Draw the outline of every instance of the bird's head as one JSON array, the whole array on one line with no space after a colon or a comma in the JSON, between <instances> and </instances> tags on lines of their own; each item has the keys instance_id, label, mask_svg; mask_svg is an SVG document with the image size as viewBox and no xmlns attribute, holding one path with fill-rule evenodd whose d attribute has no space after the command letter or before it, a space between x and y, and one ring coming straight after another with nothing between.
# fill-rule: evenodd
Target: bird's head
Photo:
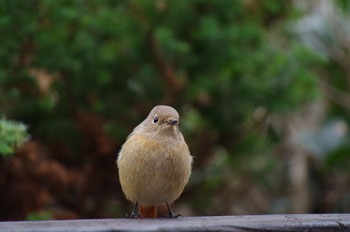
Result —
<instances>
[{"instance_id":1,"label":"bird's head","mask_svg":"<svg viewBox=\"0 0 350 232\"><path fill-rule=\"evenodd\" d=\"M142 131L149 133L151 133L158 136L164 136L176 134L178 133L179 117L179 115L177 111L173 108L169 106L163 105L158 105L153 108L148 116L142 123Z\"/></svg>"}]
</instances>

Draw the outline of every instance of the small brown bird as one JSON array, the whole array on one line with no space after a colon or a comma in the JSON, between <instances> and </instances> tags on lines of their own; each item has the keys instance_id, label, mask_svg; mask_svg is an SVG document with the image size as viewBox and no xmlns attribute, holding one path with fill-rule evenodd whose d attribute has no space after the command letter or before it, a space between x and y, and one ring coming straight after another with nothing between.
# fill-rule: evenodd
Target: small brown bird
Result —
<instances>
[{"instance_id":1,"label":"small brown bird","mask_svg":"<svg viewBox=\"0 0 350 232\"><path fill-rule=\"evenodd\" d=\"M169 205L175 201L181 194L185 186L188 182L191 172L192 157L183 136L178 127L179 123L179 114L175 109L169 106L160 105L153 108L147 118L133 130L122 147L117 159L117 164L119 173L119 177L122 189L127 199L135 204L130 217L156 218L157 214L157 206L166 203L169 212L166 216L171 218L181 216L174 214Z\"/></svg>"}]
</instances>

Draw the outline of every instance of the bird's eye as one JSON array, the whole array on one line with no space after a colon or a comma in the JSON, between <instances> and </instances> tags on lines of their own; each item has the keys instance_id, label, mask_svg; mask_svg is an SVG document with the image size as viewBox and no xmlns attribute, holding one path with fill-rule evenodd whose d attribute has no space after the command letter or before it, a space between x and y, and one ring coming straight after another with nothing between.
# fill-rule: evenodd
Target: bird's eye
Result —
<instances>
[{"instance_id":1,"label":"bird's eye","mask_svg":"<svg viewBox=\"0 0 350 232\"><path fill-rule=\"evenodd\" d=\"M158 122L158 117L159 116L155 115L152 122L155 124Z\"/></svg>"}]
</instances>

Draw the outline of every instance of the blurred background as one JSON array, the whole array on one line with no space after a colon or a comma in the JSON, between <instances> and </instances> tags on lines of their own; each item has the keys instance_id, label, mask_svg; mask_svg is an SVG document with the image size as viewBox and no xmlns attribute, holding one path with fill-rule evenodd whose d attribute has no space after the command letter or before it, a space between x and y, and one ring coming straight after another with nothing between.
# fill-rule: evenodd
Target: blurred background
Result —
<instances>
[{"instance_id":1,"label":"blurred background","mask_svg":"<svg viewBox=\"0 0 350 232\"><path fill-rule=\"evenodd\" d=\"M180 127L194 157L193 174L182 196L174 203L173 210L186 216L243 214L308 213L335 213L350 212L350 138L348 130L350 119L350 2L346 0L284 0L237 0L233 1L221 0L151 0L93 0L89 1L15 0L0 0L0 220L24 220L121 217L130 212L132 204L126 200L120 188L115 161L116 155L127 136L147 115L152 107L159 104L167 104L176 108L181 116Z\"/></svg>"}]
</instances>

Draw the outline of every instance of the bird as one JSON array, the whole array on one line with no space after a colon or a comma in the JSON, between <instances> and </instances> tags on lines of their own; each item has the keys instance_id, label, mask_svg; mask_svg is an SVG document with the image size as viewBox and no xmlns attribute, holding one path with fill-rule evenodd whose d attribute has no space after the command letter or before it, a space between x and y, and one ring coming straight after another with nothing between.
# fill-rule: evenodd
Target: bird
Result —
<instances>
[{"instance_id":1,"label":"bird","mask_svg":"<svg viewBox=\"0 0 350 232\"><path fill-rule=\"evenodd\" d=\"M175 215L170 206L182 193L190 178L193 158L190 153L189 147L185 141L183 135L179 129L179 114L173 107L165 105L158 105L152 109L146 119L136 126L123 144L116 160L121 187L127 199L134 204L130 217L133 218L157 218L157 207L165 203L169 212L165 216L169 218L175 218L183 215Z\"/></svg>"}]
</instances>

